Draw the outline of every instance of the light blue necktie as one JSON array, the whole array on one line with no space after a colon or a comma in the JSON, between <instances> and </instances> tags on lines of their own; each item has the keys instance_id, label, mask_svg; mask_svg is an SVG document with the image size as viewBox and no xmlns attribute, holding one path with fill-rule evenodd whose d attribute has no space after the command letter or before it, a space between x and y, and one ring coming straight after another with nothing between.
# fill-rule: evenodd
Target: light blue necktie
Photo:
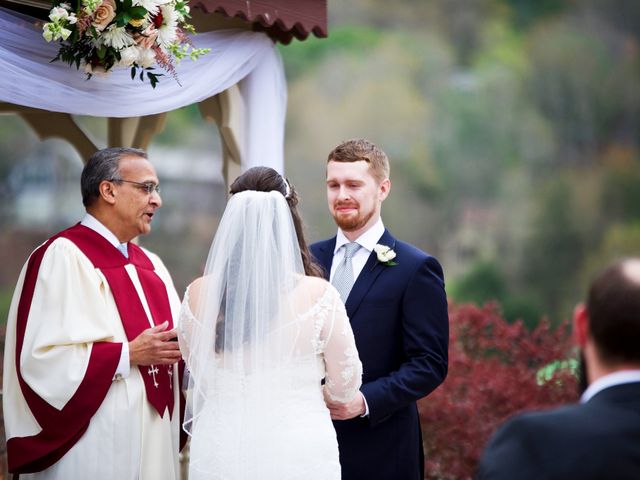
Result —
<instances>
[{"instance_id":1,"label":"light blue necktie","mask_svg":"<svg viewBox=\"0 0 640 480\"><path fill-rule=\"evenodd\" d=\"M360 247L360 245L354 242L344 244L345 253L343 259L335 271L332 283L339 293L342 299L345 304L354 283L353 269L352 264L352 258Z\"/></svg>"}]
</instances>

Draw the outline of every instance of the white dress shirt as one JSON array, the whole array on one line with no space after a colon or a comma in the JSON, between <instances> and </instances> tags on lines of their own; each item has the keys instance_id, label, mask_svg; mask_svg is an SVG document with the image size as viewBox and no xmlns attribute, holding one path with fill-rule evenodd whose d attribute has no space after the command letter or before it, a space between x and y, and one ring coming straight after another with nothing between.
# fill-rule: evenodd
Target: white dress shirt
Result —
<instances>
[{"instance_id":1,"label":"white dress shirt","mask_svg":"<svg viewBox=\"0 0 640 480\"><path fill-rule=\"evenodd\" d=\"M594 396L601 391L607 388L628 383L640 382L640 370L622 370L604 376L591 383L581 396L580 403L586 403Z\"/></svg>"},{"instance_id":2,"label":"white dress shirt","mask_svg":"<svg viewBox=\"0 0 640 480\"><path fill-rule=\"evenodd\" d=\"M371 253L378 242L386 230L380 217L377 222L370 228L353 241L362 247L358 249L352 258L353 278L355 282L362 271ZM351 242L344 234L342 230L338 229L331 268L330 277L331 281L337 268L343 259L345 254L345 245ZM365 406L365 413L361 416L365 417L369 415L369 408L366 399L361 392Z\"/></svg>"},{"instance_id":3,"label":"white dress shirt","mask_svg":"<svg viewBox=\"0 0 640 480\"><path fill-rule=\"evenodd\" d=\"M356 281L375 246L378 242L386 230L380 217L377 222L353 242L360 244L360 247L352 258L353 276L354 282ZM344 258L345 250L344 245L351 242L344 234L341 229L338 229L331 268L330 277L331 282L338 266Z\"/></svg>"},{"instance_id":4,"label":"white dress shirt","mask_svg":"<svg viewBox=\"0 0 640 480\"><path fill-rule=\"evenodd\" d=\"M124 245L126 250L126 244L121 244L115 235L106 227L94 217L87 212L80 223L99 234L115 247L122 251L121 245ZM130 368L129 347L127 342L122 342L121 356L113 379L126 378L130 375Z\"/></svg>"}]
</instances>

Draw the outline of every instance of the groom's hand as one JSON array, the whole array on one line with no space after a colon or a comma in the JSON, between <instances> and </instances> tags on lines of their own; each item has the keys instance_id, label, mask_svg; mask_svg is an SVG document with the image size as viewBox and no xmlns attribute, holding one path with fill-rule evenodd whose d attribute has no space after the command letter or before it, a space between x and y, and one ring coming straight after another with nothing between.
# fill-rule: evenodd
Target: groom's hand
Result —
<instances>
[{"instance_id":1,"label":"groom's hand","mask_svg":"<svg viewBox=\"0 0 640 480\"><path fill-rule=\"evenodd\" d=\"M326 402L330 412L331 418L334 420L346 420L361 416L366 412L365 402L362 393L360 391L350 402L345 404L332 401L327 399Z\"/></svg>"}]
</instances>

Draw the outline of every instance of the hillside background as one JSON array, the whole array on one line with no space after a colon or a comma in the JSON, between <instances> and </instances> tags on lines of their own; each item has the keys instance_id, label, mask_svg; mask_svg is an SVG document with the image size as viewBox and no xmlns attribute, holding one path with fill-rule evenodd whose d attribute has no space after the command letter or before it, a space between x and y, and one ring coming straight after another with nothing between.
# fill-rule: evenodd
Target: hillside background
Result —
<instances>
[{"instance_id":1,"label":"hillside background","mask_svg":"<svg viewBox=\"0 0 640 480\"><path fill-rule=\"evenodd\" d=\"M328 213L323 189L326 155L340 140L363 136L384 148L392 162L392 193L383 208L384 223L398 236L437 256L444 265L449 295L454 301L479 303L495 298L507 320L522 318L531 328L545 315L555 324L568 316L582 295L590 274L615 257L640 253L640 2L633 0L430 0L348 0L329 0L330 37L281 46L289 87L285 171L302 195L302 208L311 241L334 234L335 227ZM17 116L0 116L0 321L4 321L15 280L30 251L52 233L78 220L82 214L78 182L82 161L72 149L59 140L40 141ZM202 123L194 106L171 113L166 128L149 149L162 181L164 206L154 222L154 233L140 241L164 257L180 292L200 272L226 198L220 171L220 148L216 127ZM84 127L104 146L106 127L102 119L82 118Z\"/></svg>"}]
</instances>

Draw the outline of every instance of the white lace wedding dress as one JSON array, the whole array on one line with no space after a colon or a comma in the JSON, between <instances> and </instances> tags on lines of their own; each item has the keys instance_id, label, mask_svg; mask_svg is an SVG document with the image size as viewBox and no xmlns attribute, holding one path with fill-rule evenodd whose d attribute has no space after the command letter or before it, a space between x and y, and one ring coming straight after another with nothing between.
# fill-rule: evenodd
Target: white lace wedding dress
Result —
<instances>
[{"instance_id":1,"label":"white lace wedding dress","mask_svg":"<svg viewBox=\"0 0 640 480\"><path fill-rule=\"evenodd\" d=\"M346 402L353 398L361 384L362 369L349 322L338 292L327 281L304 276L289 297L297 313L279 324L278 340L286 339L287 361L262 366L254 373L237 374L221 365L220 352L216 353L212 344L207 369L214 377L207 383L206 391L200 393L201 401L198 414L194 416L191 432L189 480L285 480L289 479L320 480L340 480L340 469L336 436L323 395L338 401ZM190 296L191 286L185 294L180 322L180 344L188 366L191 327L202 322L195 318L193 300ZM226 364L246 362L246 358L234 358Z\"/></svg>"}]
</instances>

